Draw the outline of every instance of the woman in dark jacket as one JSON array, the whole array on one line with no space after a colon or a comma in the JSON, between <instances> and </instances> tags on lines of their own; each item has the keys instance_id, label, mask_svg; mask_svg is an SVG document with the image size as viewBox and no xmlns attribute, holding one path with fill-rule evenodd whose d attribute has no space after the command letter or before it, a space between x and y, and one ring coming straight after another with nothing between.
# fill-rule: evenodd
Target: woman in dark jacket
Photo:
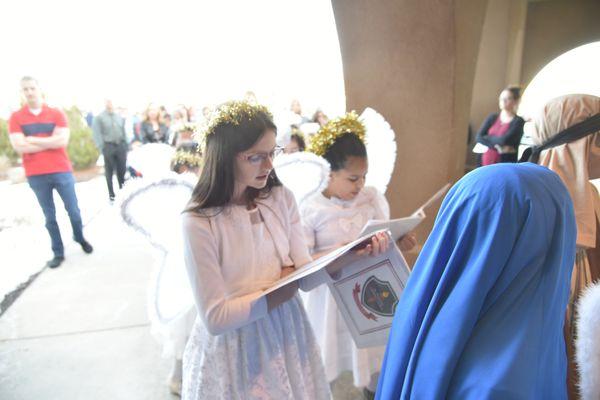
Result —
<instances>
[{"instance_id":1,"label":"woman in dark jacket","mask_svg":"<svg viewBox=\"0 0 600 400\"><path fill-rule=\"evenodd\" d=\"M144 114L144 119L140 127L140 136L143 143L168 143L168 127L161 121L159 109L152 105L149 105Z\"/></svg>"},{"instance_id":2,"label":"woman in dark jacket","mask_svg":"<svg viewBox=\"0 0 600 400\"><path fill-rule=\"evenodd\" d=\"M517 162L518 155L517 154L519 145L523 135L524 119L516 115L517 108L520 98L520 87L511 86L503 90L499 97L499 103L500 113L493 113L487 117L477 134L476 139L477 142L488 147L487 151L481 155L481 165L489 165L502 162Z\"/></svg>"}]
</instances>

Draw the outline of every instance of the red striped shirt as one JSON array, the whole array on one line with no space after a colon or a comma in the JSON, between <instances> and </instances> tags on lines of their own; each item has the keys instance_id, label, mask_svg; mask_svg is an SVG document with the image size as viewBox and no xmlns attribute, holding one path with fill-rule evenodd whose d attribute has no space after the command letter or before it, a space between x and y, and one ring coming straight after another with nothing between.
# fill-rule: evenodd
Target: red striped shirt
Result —
<instances>
[{"instance_id":1,"label":"red striped shirt","mask_svg":"<svg viewBox=\"0 0 600 400\"><path fill-rule=\"evenodd\" d=\"M61 110L43 105L40 114L36 115L31 112L28 106L25 106L11 115L9 122L9 132L12 134L17 133L21 133L26 136L37 136L44 137L51 136L55 128L62 128L68 126L66 116ZM53 173L68 172L72 171L72 167L66 151L65 147L54 149L49 149L34 153L26 153L22 155L26 176L30 176Z\"/></svg>"}]
</instances>

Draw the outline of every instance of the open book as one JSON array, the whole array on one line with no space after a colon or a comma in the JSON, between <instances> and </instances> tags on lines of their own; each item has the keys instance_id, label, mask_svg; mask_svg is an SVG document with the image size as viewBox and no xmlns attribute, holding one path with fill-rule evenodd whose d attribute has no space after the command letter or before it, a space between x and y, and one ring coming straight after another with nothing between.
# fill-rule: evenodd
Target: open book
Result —
<instances>
[{"instance_id":1,"label":"open book","mask_svg":"<svg viewBox=\"0 0 600 400\"><path fill-rule=\"evenodd\" d=\"M387 232L395 241L416 227L425 217L424 209L443 196L451 184L447 184L413 213L410 217L389 221L369 221L358 239L298 269L291 274L277 281L263 292L263 296L273 292L288 284L318 273L323 283L327 283L339 309L342 314L357 347L361 348L386 344L387 339L396 308L409 276L409 271L406 261L393 241L387 251L376 257L368 256L358 256L352 251L369 243L373 235L380 232Z\"/></svg>"},{"instance_id":2,"label":"open book","mask_svg":"<svg viewBox=\"0 0 600 400\"><path fill-rule=\"evenodd\" d=\"M318 280L327 284L350 331L356 346L360 348L386 344L396 307L408 280L409 270L406 262L395 244L391 244L387 251L377 256L358 256L353 250L361 247L370 242L373 232L302 267L293 273L280 280L264 291L263 295L273 292L290 283L320 272Z\"/></svg>"},{"instance_id":3,"label":"open book","mask_svg":"<svg viewBox=\"0 0 600 400\"><path fill-rule=\"evenodd\" d=\"M437 192L413 213L408 217L390 220L371 220L366 223L359 235L363 236L376 231L384 229L389 230L394 241L398 240L408 233L415 229L426 217L424 210L444 195L451 185L448 183Z\"/></svg>"},{"instance_id":4,"label":"open book","mask_svg":"<svg viewBox=\"0 0 600 400\"><path fill-rule=\"evenodd\" d=\"M263 292L263 296L273 292L282 287L290 283L318 272L354 249L358 248L367 243L370 243L371 238L376 232L368 234L362 236L354 241L327 254L314 261L299 268L296 271L277 281L271 286ZM385 230L379 230L383 232Z\"/></svg>"}]
</instances>

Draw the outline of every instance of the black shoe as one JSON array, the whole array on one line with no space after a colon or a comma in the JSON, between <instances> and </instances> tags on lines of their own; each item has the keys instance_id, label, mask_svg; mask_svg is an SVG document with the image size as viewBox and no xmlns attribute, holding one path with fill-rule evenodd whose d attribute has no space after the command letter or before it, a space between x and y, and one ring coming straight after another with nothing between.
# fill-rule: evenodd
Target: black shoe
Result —
<instances>
[{"instance_id":1,"label":"black shoe","mask_svg":"<svg viewBox=\"0 0 600 400\"><path fill-rule=\"evenodd\" d=\"M55 256L53 259L49 260L46 264L47 267L51 268L55 268L59 267L64 260L64 257L60 256Z\"/></svg>"},{"instance_id":2,"label":"black shoe","mask_svg":"<svg viewBox=\"0 0 600 400\"><path fill-rule=\"evenodd\" d=\"M83 251L87 254L89 254L93 252L93 248L91 244L88 242L84 240L85 241L80 242L81 247Z\"/></svg>"},{"instance_id":3,"label":"black shoe","mask_svg":"<svg viewBox=\"0 0 600 400\"><path fill-rule=\"evenodd\" d=\"M371 400L375 399L375 394L376 393L372 392L365 387L364 389L363 387L363 396L365 400Z\"/></svg>"}]
</instances>

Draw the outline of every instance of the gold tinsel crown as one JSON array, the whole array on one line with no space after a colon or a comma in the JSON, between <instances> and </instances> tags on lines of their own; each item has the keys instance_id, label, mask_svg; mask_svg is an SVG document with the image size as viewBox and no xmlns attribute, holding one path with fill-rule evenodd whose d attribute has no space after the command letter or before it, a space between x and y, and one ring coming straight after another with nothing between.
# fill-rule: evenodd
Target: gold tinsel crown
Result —
<instances>
[{"instance_id":1,"label":"gold tinsel crown","mask_svg":"<svg viewBox=\"0 0 600 400\"><path fill-rule=\"evenodd\" d=\"M315 135L310 140L309 151L319 156L323 156L334 143L336 139L348 133L355 133L364 144L366 135L366 129L354 110L345 114L344 116L333 119L319 129Z\"/></svg>"},{"instance_id":2,"label":"gold tinsel crown","mask_svg":"<svg viewBox=\"0 0 600 400\"><path fill-rule=\"evenodd\" d=\"M185 122L179 127L178 131L180 132L184 132L186 131L191 132L194 134L196 133L198 129L196 124L195 123Z\"/></svg>"},{"instance_id":3,"label":"gold tinsel crown","mask_svg":"<svg viewBox=\"0 0 600 400\"><path fill-rule=\"evenodd\" d=\"M181 164L186 165L190 167L200 167L202 164L202 158L198 150L192 152L184 150L179 150L175 152L175 153L172 159L172 164Z\"/></svg>"},{"instance_id":4,"label":"gold tinsel crown","mask_svg":"<svg viewBox=\"0 0 600 400\"><path fill-rule=\"evenodd\" d=\"M248 101L236 101L227 102L216 108L211 114L206 123L201 131L202 136L200 142L203 143L207 140L210 135L214 134L216 129L218 126L230 124L236 126L247 120L250 120L260 113L265 113L272 119L272 115L267 107Z\"/></svg>"}]
</instances>

